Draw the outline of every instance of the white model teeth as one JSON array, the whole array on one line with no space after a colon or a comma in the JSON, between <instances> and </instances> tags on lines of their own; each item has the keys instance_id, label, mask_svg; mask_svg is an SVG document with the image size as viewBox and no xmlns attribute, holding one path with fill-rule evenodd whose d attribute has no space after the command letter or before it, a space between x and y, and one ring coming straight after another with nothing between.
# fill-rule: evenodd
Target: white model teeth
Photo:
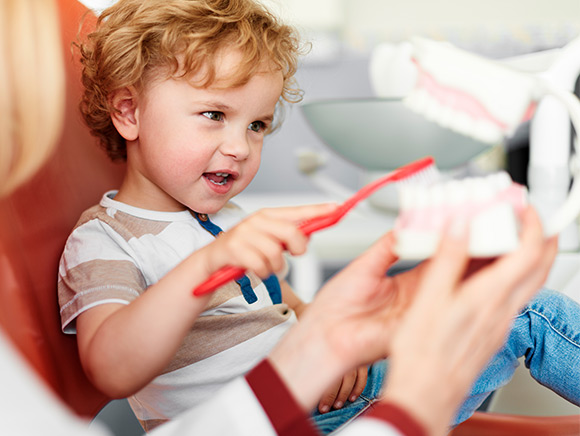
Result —
<instances>
[{"instance_id":1,"label":"white model teeth","mask_svg":"<svg viewBox=\"0 0 580 436\"><path fill-rule=\"evenodd\" d=\"M458 48L448 43L435 41L419 37L413 37L411 41L413 47L412 57L419 67L419 74L424 74L430 78L426 81L419 80L420 86L433 86L436 91L451 103L455 102L455 93L464 94L479 104L497 122L493 122L493 129L488 125L492 120L479 124L480 117L466 125L456 122L457 116L453 116L450 127L482 141L498 142L504 134L510 136L528 112L531 102L542 97L546 91L541 79L536 75L524 73L497 62ZM421 103L417 109L421 113L425 112L420 108L425 106ZM441 110L434 120L441 120ZM432 89L424 89L424 91L431 93ZM444 115L443 124L449 116ZM433 108L428 109L433 114Z\"/></svg>"},{"instance_id":2,"label":"white model teeth","mask_svg":"<svg viewBox=\"0 0 580 436\"><path fill-rule=\"evenodd\" d=\"M504 172L502 172L484 177L473 177L460 180L453 180L427 187L418 185L400 185L400 200L401 210L420 209L433 206L458 205L469 203L474 203L485 201L492 199L494 195L508 188L512 183L508 174Z\"/></svg>"},{"instance_id":3,"label":"white model teeth","mask_svg":"<svg viewBox=\"0 0 580 436\"><path fill-rule=\"evenodd\" d=\"M423 259L429 257L435 252L441 236L449 222L456 216L462 216L469 221L469 253L475 257L490 257L511 251L518 246L518 222L517 213L526 205L526 192L524 187L514 184L507 173L501 172L484 177L475 177L439 183L428 187L419 185L401 185L399 191L400 212L395 225L395 235L397 240L395 251L401 259Z\"/></svg>"},{"instance_id":4,"label":"white model teeth","mask_svg":"<svg viewBox=\"0 0 580 436\"><path fill-rule=\"evenodd\" d=\"M435 99L426 91L420 88L412 91L407 95L403 101L410 109L422 115L427 119L455 132L489 144L496 144L500 142L504 136L504 132L497 126L488 120L472 118L464 112L456 110L440 103Z\"/></svg>"}]
</instances>

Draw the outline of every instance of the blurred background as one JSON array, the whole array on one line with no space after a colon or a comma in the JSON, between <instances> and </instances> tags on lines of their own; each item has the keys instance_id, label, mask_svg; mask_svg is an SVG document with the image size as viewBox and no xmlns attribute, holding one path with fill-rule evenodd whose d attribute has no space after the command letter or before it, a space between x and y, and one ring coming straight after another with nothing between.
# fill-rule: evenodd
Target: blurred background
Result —
<instances>
[{"instance_id":1,"label":"blurred background","mask_svg":"<svg viewBox=\"0 0 580 436\"><path fill-rule=\"evenodd\" d=\"M260 0L288 22L298 27L304 39L312 44L309 54L304 58L297 77L304 94L304 103L327 99L365 98L374 96L367 70L371 52L380 42L402 42L413 34L449 41L458 46L492 58L506 58L563 46L580 34L580 0L488 0L484 2L471 0L408 0L403 2L392 0ZM296 153L304 147L324 153L327 160L324 172L350 189L360 186L360 168L335 155L316 135L306 121L299 107L295 106L286 110L285 121L281 129L266 139L261 170L245 193L310 192L314 189L309 180L298 171ZM113 0L81 0L84 4L98 11L111 4ZM364 142L366 132L360 131L360 140Z\"/></svg>"}]
</instances>

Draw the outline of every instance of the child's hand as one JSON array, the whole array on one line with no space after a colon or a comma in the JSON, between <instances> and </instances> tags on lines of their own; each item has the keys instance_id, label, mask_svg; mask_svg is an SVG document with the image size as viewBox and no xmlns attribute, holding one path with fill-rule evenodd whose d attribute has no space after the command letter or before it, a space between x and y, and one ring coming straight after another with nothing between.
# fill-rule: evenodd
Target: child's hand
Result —
<instances>
[{"instance_id":1,"label":"child's hand","mask_svg":"<svg viewBox=\"0 0 580 436\"><path fill-rule=\"evenodd\" d=\"M368 371L367 366L362 366L347 374L337 383L326 391L321 400L318 406L319 413L326 413L333 409L339 409L343 407L346 401L354 402L361 394L366 386Z\"/></svg>"},{"instance_id":2,"label":"child's hand","mask_svg":"<svg viewBox=\"0 0 580 436\"><path fill-rule=\"evenodd\" d=\"M293 255L303 254L307 248L308 238L298 228L299 223L309 218L332 211L336 207L334 203L308 206L264 209L249 216L231 229L217 237L216 241L203 249L207 252L207 264L208 272L212 273L225 265L239 266L251 271L263 278L281 270L286 265L282 254L286 251Z\"/></svg>"}]
</instances>

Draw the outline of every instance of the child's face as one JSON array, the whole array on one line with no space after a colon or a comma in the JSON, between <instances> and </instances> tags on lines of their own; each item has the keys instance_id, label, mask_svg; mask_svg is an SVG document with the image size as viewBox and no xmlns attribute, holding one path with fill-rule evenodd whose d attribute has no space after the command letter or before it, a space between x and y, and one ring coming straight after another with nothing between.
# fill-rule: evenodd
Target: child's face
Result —
<instances>
[{"instance_id":1,"label":"child's face","mask_svg":"<svg viewBox=\"0 0 580 436\"><path fill-rule=\"evenodd\" d=\"M144 208L169 211L182 210L184 205L197 212L214 213L221 209L231 198L245 189L254 177L259 167L265 131L272 121L276 105L282 92L283 80L281 72L269 71L254 75L248 83L240 87L219 89L215 86L196 88L184 79L171 79L154 82L140 94L135 115L138 131L138 138L128 143L128 166L127 177L121 190L123 201ZM236 64L238 58L234 53L222 57L217 69L217 85Z\"/></svg>"}]
</instances>

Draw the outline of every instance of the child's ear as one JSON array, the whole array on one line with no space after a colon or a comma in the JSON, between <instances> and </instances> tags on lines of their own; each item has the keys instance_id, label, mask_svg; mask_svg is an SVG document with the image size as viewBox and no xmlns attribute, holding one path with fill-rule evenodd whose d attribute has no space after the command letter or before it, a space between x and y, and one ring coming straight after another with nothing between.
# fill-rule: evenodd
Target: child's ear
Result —
<instances>
[{"instance_id":1,"label":"child's ear","mask_svg":"<svg viewBox=\"0 0 580 436\"><path fill-rule=\"evenodd\" d=\"M113 112L111 114L112 121L116 129L123 138L128 141L136 140L139 136L137 116L137 95L134 88L126 87L113 92L110 97L110 102L113 108Z\"/></svg>"}]
</instances>

